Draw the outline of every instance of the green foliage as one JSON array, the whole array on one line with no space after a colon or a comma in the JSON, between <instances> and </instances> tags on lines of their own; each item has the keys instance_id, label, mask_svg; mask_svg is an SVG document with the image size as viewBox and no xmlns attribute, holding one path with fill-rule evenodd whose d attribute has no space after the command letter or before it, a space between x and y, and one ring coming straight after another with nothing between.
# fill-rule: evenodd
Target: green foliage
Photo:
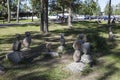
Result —
<instances>
[{"instance_id":1,"label":"green foliage","mask_svg":"<svg viewBox=\"0 0 120 80\"><path fill-rule=\"evenodd\" d=\"M107 3L104 10L105 15L108 15L109 13L109 3ZM111 5L111 15L113 11L113 7Z\"/></svg>"},{"instance_id":2,"label":"green foliage","mask_svg":"<svg viewBox=\"0 0 120 80\"><path fill-rule=\"evenodd\" d=\"M81 10L82 14L87 15L93 15L94 13L95 11L96 13L97 7L97 3L95 1L91 0L85 0L82 5L82 12Z\"/></svg>"},{"instance_id":3,"label":"green foliage","mask_svg":"<svg viewBox=\"0 0 120 80\"><path fill-rule=\"evenodd\" d=\"M86 76L87 75L91 72L93 71L88 63L87 65L83 71L82 70L82 75Z\"/></svg>"},{"instance_id":4,"label":"green foliage","mask_svg":"<svg viewBox=\"0 0 120 80\"><path fill-rule=\"evenodd\" d=\"M113 8L113 14L116 15L120 15L120 3L116 4L118 5L112 6Z\"/></svg>"},{"instance_id":5,"label":"green foliage","mask_svg":"<svg viewBox=\"0 0 120 80\"><path fill-rule=\"evenodd\" d=\"M17 0L10 0L10 5L11 11L16 12L17 8Z\"/></svg>"}]
</instances>

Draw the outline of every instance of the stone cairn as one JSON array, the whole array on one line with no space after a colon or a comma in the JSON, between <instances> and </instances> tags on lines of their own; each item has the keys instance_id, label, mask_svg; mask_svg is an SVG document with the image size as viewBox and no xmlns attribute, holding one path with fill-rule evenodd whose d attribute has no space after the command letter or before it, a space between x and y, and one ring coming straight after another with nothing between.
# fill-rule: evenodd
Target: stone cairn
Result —
<instances>
[{"instance_id":1,"label":"stone cairn","mask_svg":"<svg viewBox=\"0 0 120 80\"><path fill-rule=\"evenodd\" d=\"M31 61L32 59L31 57L31 59L29 58L33 55L29 53L31 53L30 45L31 43L31 39L30 32L25 32L25 37L22 42L20 39L20 36L21 38L20 34L16 34L15 39L13 43L12 50L14 51L9 53L5 56L10 60L10 61L17 64L23 61ZM21 50L21 47L23 43L24 48Z\"/></svg>"},{"instance_id":2,"label":"stone cairn","mask_svg":"<svg viewBox=\"0 0 120 80\"><path fill-rule=\"evenodd\" d=\"M65 44L64 33L61 33L60 38L61 46L65 46Z\"/></svg>"},{"instance_id":3,"label":"stone cairn","mask_svg":"<svg viewBox=\"0 0 120 80\"><path fill-rule=\"evenodd\" d=\"M63 32L60 36L60 46L59 46L57 51L59 54L59 56L62 56L60 55L64 53L64 51L65 41Z\"/></svg>"},{"instance_id":4,"label":"stone cairn","mask_svg":"<svg viewBox=\"0 0 120 80\"><path fill-rule=\"evenodd\" d=\"M115 37L112 31L112 28L110 26L109 31L109 39L110 41L114 40L114 36Z\"/></svg>"},{"instance_id":5,"label":"stone cairn","mask_svg":"<svg viewBox=\"0 0 120 80\"><path fill-rule=\"evenodd\" d=\"M46 46L46 51L47 53L52 52L51 48L52 44L51 43L47 43Z\"/></svg>"},{"instance_id":6,"label":"stone cairn","mask_svg":"<svg viewBox=\"0 0 120 80\"><path fill-rule=\"evenodd\" d=\"M31 36L30 32L25 32L25 37L22 42L22 43L24 47L24 49L29 49L30 48L31 40Z\"/></svg>"},{"instance_id":7,"label":"stone cairn","mask_svg":"<svg viewBox=\"0 0 120 80\"><path fill-rule=\"evenodd\" d=\"M85 34L81 33L80 35L79 33L79 36L80 46L81 44L80 51L84 54L81 56L81 60L80 61L84 63L91 63L92 61L90 53L90 44L91 43L87 42L87 38Z\"/></svg>"},{"instance_id":8,"label":"stone cairn","mask_svg":"<svg viewBox=\"0 0 120 80\"><path fill-rule=\"evenodd\" d=\"M6 56L8 59L14 63L18 63L22 61L23 55L22 57L21 47L20 34L16 34L15 39L13 43L13 47L12 48L13 52L8 53Z\"/></svg>"},{"instance_id":9,"label":"stone cairn","mask_svg":"<svg viewBox=\"0 0 120 80\"><path fill-rule=\"evenodd\" d=\"M53 52L51 48L52 48L52 44L51 43L47 43L46 46L46 54L51 56L54 57L58 56L60 55L56 52Z\"/></svg>"},{"instance_id":10,"label":"stone cairn","mask_svg":"<svg viewBox=\"0 0 120 80\"><path fill-rule=\"evenodd\" d=\"M90 53L90 44L91 43L87 42L87 38L85 34L82 33L78 35L77 40L73 43L73 47L75 50L74 55L73 53L73 58L74 62L73 62L66 67L68 69L74 73L78 73L84 70L88 63L89 65L92 61L92 59Z\"/></svg>"},{"instance_id":11,"label":"stone cairn","mask_svg":"<svg viewBox=\"0 0 120 80\"><path fill-rule=\"evenodd\" d=\"M73 44L73 47L75 51L73 55L73 58L74 62L79 62L81 58L81 53L79 49L80 49L80 46L79 41L75 41Z\"/></svg>"},{"instance_id":12,"label":"stone cairn","mask_svg":"<svg viewBox=\"0 0 120 80\"><path fill-rule=\"evenodd\" d=\"M20 34L16 34L15 39L13 43L13 45L12 50L15 51L20 51L21 49L21 45L20 36L21 38Z\"/></svg>"}]
</instances>

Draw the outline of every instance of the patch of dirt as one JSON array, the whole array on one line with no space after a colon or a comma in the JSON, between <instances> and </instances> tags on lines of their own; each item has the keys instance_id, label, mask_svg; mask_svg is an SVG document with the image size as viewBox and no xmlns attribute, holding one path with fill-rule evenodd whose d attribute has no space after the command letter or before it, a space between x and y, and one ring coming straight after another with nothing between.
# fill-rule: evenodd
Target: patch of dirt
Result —
<instances>
[{"instance_id":1,"label":"patch of dirt","mask_svg":"<svg viewBox=\"0 0 120 80\"><path fill-rule=\"evenodd\" d=\"M67 64L71 62L72 56L73 55L62 55L60 59L60 63L66 63Z\"/></svg>"}]
</instances>

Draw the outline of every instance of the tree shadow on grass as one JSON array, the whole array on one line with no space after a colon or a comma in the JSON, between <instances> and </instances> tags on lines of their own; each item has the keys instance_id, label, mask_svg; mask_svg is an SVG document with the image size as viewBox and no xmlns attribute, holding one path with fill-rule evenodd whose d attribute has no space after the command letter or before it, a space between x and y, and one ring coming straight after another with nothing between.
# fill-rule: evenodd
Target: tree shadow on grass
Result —
<instances>
[{"instance_id":1,"label":"tree shadow on grass","mask_svg":"<svg viewBox=\"0 0 120 80\"><path fill-rule=\"evenodd\" d=\"M107 42L105 38L101 36L100 36L99 32L101 31L95 28L96 29L84 29L76 28L74 29L70 29L72 30L65 29L63 32L65 34L65 36L71 36L72 34L74 41L76 39L78 34L83 33L87 35L88 41L89 42L91 43L92 49L94 52L104 50L108 50L109 46L108 44L107 46ZM50 31L55 34L58 33L62 32L62 31L63 30L53 30L55 31ZM69 42L68 39L67 41ZM72 48L72 45L71 46Z\"/></svg>"},{"instance_id":2,"label":"tree shadow on grass","mask_svg":"<svg viewBox=\"0 0 120 80\"><path fill-rule=\"evenodd\" d=\"M18 78L12 79L15 80L50 80L49 75L45 74L43 73L45 72L34 72L30 73L24 75L16 77Z\"/></svg>"},{"instance_id":3,"label":"tree shadow on grass","mask_svg":"<svg viewBox=\"0 0 120 80\"><path fill-rule=\"evenodd\" d=\"M116 72L120 69L114 66L115 64L116 63L112 63L106 66L105 67L107 71L105 71L104 75L98 78L97 80L108 80L108 78L111 78L109 77L116 73Z\"/></svg>"},{"instance_id":4,"label":"tree shadow on grass","mask_svg":"<svg viewBox=\"0 0 120 80\"><path fill-rule=\"evenodd\" d=\"M80 24L86 26L91 26L88 24L93 24L97 25L98 23L95 21L76 21L78 22L73 22L71 23L75 26L77 26L77 24ZM62 26L65 26L69 24L67 23L55 23L60 25Z\"/></svg>"}]
</instances>

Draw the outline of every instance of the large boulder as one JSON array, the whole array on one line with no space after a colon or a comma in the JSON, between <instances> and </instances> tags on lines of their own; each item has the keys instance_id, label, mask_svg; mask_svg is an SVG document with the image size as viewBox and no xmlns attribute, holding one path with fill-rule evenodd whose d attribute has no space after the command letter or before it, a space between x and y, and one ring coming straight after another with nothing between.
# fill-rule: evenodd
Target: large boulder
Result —
<instances>
[{"instance_id":1,"label":"large boulder","mask_svg":"<svg viewBox=\"0 0 120 80\"><path fill-rule=\"evenodd\" d=\"M73 50L79 50L81 46L82 45L80 45L78 40L76 40L73 44L73 46L71 46L75 49Z\"/></svg>"},{"instance_id":2,"label":"large boulder","mask_svg":"<svg viewBox=\"0 0 120 80\"><path fill-rule=\"evenodd\" d=\"M74 73L79 73L85 69L86 65L84 63L80 62L76 63L77 62L74 62L70 63L70 64L66 66L66 69Z\"/></svg>"},{"instance_id":3,"label":"large boulder","mask_svg":"<svg viewBox=\"0 0 120 80\"><path fill-rule=\"evenodd\" d=\"M79 62L81 58L81 54L79 50L75 50L74 54L73 55L73 59L75 62Z\"/></svg>"},{"instance_id":4,"label":"large boulder","mask_svg":"<svg viewBox=\"0 0 120 80\"><path fill-rule=\"evenodd\" d=\"M20 34L16 34L15 39L13 43L12 50L15 51L20 51L21 49L21 43L20 38Z\"/></svg>"},{"instance_id":5,"label":"large boulder","mask_svg":"<svg viewBox=\"0 0 120 80\"><path fill-rule=\"evenodd\" d=\"M61 46L65 46L65 43L64 34L63 32L60 36L60 42Z\"/></svg>"},{"instance_id":6,"label":"large boulder","mask_svg":"<svg viewBox=\"0 0 120 80\"><path fill-rule=\"evenodd\" d=\"M43 54L51 56L52 57L56 57L60 56L58 52L52 52L54 51L50 52L46 52Z\"/></svg>"},{"instance_id":7,"label":"large boulder","mask_svg":"<svg viewBox=\"0 0 120 80\"><path fill-rule=\"evenodd\" d=\"M31 43L31 39L32 40L30 32L25 32L25 38L24 38L22 43L25 48L29 48Z\"/></svg>"},{"instance_id":8,"label":"large boulder","mask_svg":"<svg viewBox=\"0 0 120 80\"><path fill-rule=\"evenodd\" d=\"M60 53L64 53L64 46L59 46L57 52Z\"/></svg>"},{"instance_id":9,"label":"large boulder","mask_svg":"<svg viewBox=\"0 0 120 80\"><path fill-rule=\"evenodd\" d=\"M115 36L111 30L109 33L109 39L110 41L114 40Z\"/></svg>"},{"instance_id":10,"label":"large boulder","mask_svg":"<svg viewBox=\"0 0 120 80\"><path fill-rule=\"evenodd\" d=\"M81 62L88 64L92 62L93 61L90 55L88 54L83 54L81 57Z\"/></svg>"},{"instance_id":11,"label":"large boulder","mask_svg":"<svg viewBox=\"0 0 120 80\"><path fill-rule=\"evenodd\" d=\"M6 55L7 59L8 59L12 62L18 64L16 63L20 63L23 59L24 58L21 51L17 51L9 53Z\"/></svg>"},{"instance_id":12,"label":"large boulder","mask_svg":"<svg viewBox=\"0 0 120 80\"><path fill-rule=\"evenodd\" d=\"M90 43L88 42L86 42L82 44L81 47L82 50L81 51L85 54L89 54L90 52Z\"/></svg>"}]
</instances>

